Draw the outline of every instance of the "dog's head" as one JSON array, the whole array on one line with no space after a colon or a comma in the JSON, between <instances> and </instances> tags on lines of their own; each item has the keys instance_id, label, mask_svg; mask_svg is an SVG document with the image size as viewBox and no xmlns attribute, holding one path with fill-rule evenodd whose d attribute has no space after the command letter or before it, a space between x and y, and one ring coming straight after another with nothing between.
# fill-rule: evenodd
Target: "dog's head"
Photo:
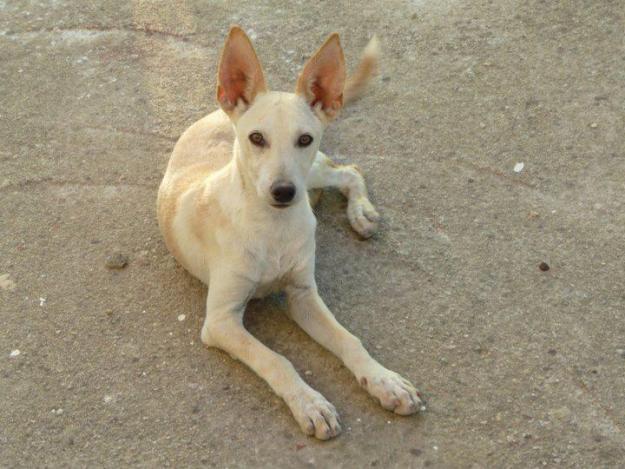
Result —
<instances>
[{"instance_id":1,"label":"dog's head","mask_svg":"<svg viewBox=\"0 0 625 469\"><path fill-rule=\"evenodd\" d=\"M306 192L306 179L318 150L324 128L337 114L342 106L345 80L345 68L343 52L337 34L332 34L305 66L298 80L295 93L272 92L267 89L262 69L250 40L240 28L234 26L230 31L222 52L218 75L217 98L221 107L229 116L233 124L237 139L237 153L239 168L243 175L253 186L258 196L274 207L283 208L294 204L303 198Z\"/></svg>"}]
</instances>

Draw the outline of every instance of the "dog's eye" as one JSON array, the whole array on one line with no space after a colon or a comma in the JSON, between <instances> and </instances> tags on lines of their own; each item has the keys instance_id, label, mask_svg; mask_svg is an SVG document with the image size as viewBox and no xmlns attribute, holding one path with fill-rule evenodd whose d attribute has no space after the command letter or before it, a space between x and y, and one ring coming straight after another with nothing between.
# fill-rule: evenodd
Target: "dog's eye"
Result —
<instances>
[{"instance_id":1,"label":"dog's eye","mask_svg":"<svg viewBox=\"0 0 625 469\"><path fill-rule=\"evenodd\" d=\"M254 132L249 135L249 139L251 142L253 144L260 147L264 147L266 144L266 142L263 136L260 132Z\"/></svg>"},{"instance_id":2,"label":"dog's eye","mask_svg":"<svg viewBox=\"0 0 625 469\"><path fill-rule=\"evenodd\" d=\"M297 145L300 147L305 147L309 146L312 142L313 141L313 137L311 135L307 134L303 134L298 138Z\"/></svg>"}]
</instances>

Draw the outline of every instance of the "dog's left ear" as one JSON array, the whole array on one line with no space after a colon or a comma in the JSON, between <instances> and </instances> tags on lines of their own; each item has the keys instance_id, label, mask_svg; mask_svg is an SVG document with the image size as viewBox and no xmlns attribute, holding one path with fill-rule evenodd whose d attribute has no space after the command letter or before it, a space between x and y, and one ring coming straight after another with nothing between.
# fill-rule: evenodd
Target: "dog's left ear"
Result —
<instances>
[{"instance_id":1,"label":"dog's left ear","mask_svg":"<svg viewBox=\"0 0 625 469\"><path fill-rule=\"evenodd\" d=\"M224 111L231 115L240 103L247 107L252 103L257 94L267 91L262 68L250 40L243 30L237 26L233 26L230 31L225 43L221 56L218 75L217 100Z\"/></svg>"},{"instance_id":2,"label":"dog's left ear","mask_svg":"<svg viewBox=\"0 0 625 469\"><path fill-rule=\"evenodd\" d=\"M308 60L297 82L296 93L303 97L315 111L320 111L326 120L332 120L339 112L343 104L343 91L346 77L344 57L338 34L334 32L326 41L316 53Z\"/></svg>"}]
</instances>

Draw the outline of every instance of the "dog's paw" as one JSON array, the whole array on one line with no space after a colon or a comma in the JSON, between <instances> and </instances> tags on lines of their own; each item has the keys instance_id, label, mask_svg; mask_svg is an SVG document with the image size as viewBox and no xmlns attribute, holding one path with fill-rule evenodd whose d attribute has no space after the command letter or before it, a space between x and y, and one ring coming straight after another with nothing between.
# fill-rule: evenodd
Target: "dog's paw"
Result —
<instances>
[{"instance_id":1,"label":"dog's paw","mask_svg":"<svg viewBox=\"0 0 625 469\"><path fill-rule=\"evenodd\" d=\"M382 407L399 415L408 415L413 414L425 408L425 404L416 388L407 380L398 374L385 368L381 367L371 373L363 375L359 379L360 385L364 388L374 397L378 399Z\"/></svg>"},{"instance_id":2,"label":"dog's paw","mask_svg":"<svg viewBox=\"0 0 625 469\"><path fill-rule=\"evenodd\" d=\"M362 196L349 199L347 213L349 221L353 229L364 238L369 238L377 231L378 223L380 216L371 203L366 197Z\"/></svg>"},{"instance_id":3,"label":"dog's paw","mask_svg":"<svg viewBox=\"0 0 625 469\"><path fill-rule=\"evenodd\" d=\"M333 405L329 402L319 393L311 388L308 388L285 399L299 425L304 433L322 440L327 440L335 437L341 433L341 427L338 413Z\"/></svg>"}]
</instances>

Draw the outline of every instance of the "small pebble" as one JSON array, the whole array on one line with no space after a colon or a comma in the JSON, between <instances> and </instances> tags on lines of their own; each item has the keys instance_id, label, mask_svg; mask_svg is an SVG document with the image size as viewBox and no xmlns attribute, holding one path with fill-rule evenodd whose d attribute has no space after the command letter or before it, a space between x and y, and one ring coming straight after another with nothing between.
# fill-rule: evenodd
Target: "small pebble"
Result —
<instances>
[{"instance_id":1,"label":"small pebble","mask_svg":"<svg viewBox=\"0 0 625 469\"><path fill-rule=\"evenodd\" d=\"M520 173L524 168L524 163L522 162L517 162L514 167L513 169L515 173Z\"/></svg>"},{"instance_id":2,"label":"small pebble","mask_svg":"<svg viewBox=\"0 0 625 469\"><path fill-rule=\"evenodd\" d=\"M103 399L104 403L108 403L112 402L113 398L111 395L105 395Z\"/></svg>"},{"instance_id":3,"label":"small pebble","mask_svg":"<svg viewBox=\"0 0 625 469\"><path fill-rule=\"evenodd\" d=\"M598 127L598 124L594 122L590 124L590 127L594 129Z\"/></svg>"},{"instance_id":4,"label":"small pebble","mask_svg":"<svg viewBox=\"0 0 625 469\"><path fill-rule=\"evenodd\" d=\"M14 291L16 287L16 286L15 282L11 279L9 273L0 275L0 288L3 290Z\"/></svg>"},{"instance_id":5,"label":"small pebble","mask_svg":"<svg viewBox=\"0 0 625 469\"><path fill-rule=\"evenodd\" d=\"M18 349L14 349L16 350L11 351L9 356L12 358L19 356L21 352Z\"/></svg>"},{"instance_id":6,"label":"small pebble","mask_svg":"<svg viewBox=\"0 0 625 469\"><path fill-rule=\"evenodd\" d=\"M539 269L544 272L550 270L550 266L545 262L541 262L539 265Z\"/></svg>"},{"instance_id":7,"label":"small pebble","mask_svg":"<svg viewBox=\"0 0 625 469\"><path fill-rule=\"evenodd\" d=\"M185 314L180 314L179 316L178 314L177 320L181 322L185 320L186 316Z\"/></svg>"},{"instance_id":8,"label":"small pebble","mask_svg":"<svg viewBox=\"0 0 625 469\"><path fill-rule=\"evenodd\" d=\"M128 257L123 254L119 253L115 253L108 256L105 261L105 266L109 269L122 269L127 266L128 262Z\"/></svg>"},{"instance_id":9,"label":"small pebble","mask_svg":"<svg viewBox=\"0 0 625 469\"><path fill-rule=\"evenodd\" d=\"M304 374L307 376L311 376L313 374L311 370L306 370Z\"/></svg>"}]
</instances>

